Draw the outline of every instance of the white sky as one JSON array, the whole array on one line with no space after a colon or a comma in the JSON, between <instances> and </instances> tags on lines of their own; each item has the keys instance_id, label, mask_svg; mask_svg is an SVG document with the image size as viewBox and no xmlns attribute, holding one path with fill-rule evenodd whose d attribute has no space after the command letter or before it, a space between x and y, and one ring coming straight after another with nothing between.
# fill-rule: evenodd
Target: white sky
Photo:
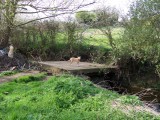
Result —
<instances>
[{"instance_id":1,"label":"white sky","mask_svg":"<svg viewBox=\"0 0 160 120\"><path fill-rule=\"evenodd\" d=\"M97 0L97 3L94 4L83 9L85 9L88 10L86 9L92 10L98 7L107 6L115 7L117 9L121 12L123 13L121 14L127 14L128 11L131 3L136 0ZM92 1L90 0L85 0L88 1Z\"/></svg>"},{"instance_id":2,"label":"white sky","mask_svg":"<svg viewBox=\"0 0 160 120\"><path fill-rule=\"evenodd\" d=\"M80 10L93 10L99 7L108 6L114 7L119 10L120 14L125 15L126 15L129 9L130 4L134 1L136 0L95 0L97 1L96 3L86 7L79 9ZM42 17L46 16L47 13L43 14L45 13L39 13L38 15L34 14L35 15L19 15L18 17L22 18L26 20L28 19L32 19L36 17ZM47 5L51 3L51 0L41 0L41 2L37 4L40 4L42 6L49 6ZM86 2L84 3L88 3L94 0L83 0ZM60 19L64 17L65 16L59 16L58 18ZM79 0L75 0L76 2L75 4L81 1ZM33 9L27 8L30 11L34 11ZM62 1L60 0L53 0L56 1ZM53 3L52 4L53 6Z\"/></svg>"}]
</instances>

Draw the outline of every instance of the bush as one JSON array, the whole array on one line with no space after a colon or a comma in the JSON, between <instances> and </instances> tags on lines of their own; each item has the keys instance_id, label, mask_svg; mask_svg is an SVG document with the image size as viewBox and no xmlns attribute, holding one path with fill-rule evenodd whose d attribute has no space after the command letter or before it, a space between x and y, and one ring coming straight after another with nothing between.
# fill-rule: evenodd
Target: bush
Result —
<instances>
[{"instance_id":1,"label":"bush","mask_svg":"<svg viewBox=\"0 0 160 120\"><path fill-rule=\"evenodd\" d=\"M160 45L159 40L160 36L159 21L160 16L159 15L159 1L153 0L154 1L146 0L137 0L136 2L132 4L130 11L130 20L126 26L125 25L125 30L123 35L122 37L117 43L116 49L114 51L114 57L119 63L123 68L133 69L135 70L129 71L133 73L134 72L132 71L141 73L144 71L155 71L157 68L157 73L159 73L159 68L158 66L160 62Z\"/></svg>"}]
</instances>

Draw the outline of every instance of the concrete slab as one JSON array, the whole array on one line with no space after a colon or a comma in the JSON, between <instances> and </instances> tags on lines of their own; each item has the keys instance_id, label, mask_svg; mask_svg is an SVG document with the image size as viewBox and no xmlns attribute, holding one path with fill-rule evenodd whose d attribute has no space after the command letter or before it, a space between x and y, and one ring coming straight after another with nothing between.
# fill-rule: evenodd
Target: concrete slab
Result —
<instances>
[{"instance_id":1,"label":"concrete slab","mask_svg":"<svg viewBox=\"0 0 160 120\"><path fill-rule=\"evenodd\" d=\"M116 66L108 66L104 64L91 63L87 62L80 62L79 65L76 63L72 63L71 65L69 61L42 61L44 62L39 62L39 64L41 64L45 69L50 70L54 73L58 73L64 71L66 71L72 73L88 73L99 72L105 70L111 69L115 69L118 67Z\"/></svg>"}]
</instances>

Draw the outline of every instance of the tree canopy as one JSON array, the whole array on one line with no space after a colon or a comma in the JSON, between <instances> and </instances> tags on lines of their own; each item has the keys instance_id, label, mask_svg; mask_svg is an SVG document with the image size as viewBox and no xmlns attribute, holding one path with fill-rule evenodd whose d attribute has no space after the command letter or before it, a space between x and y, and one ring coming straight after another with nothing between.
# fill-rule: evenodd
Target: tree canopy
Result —
<instances>
[{"instance_id":1,"label":"tree canopy","mask_svg":"<svg viewBox=\"0 0 160 120\"><path fill-rule=\"evenodd\" d=\"M123 38L120 44L119 45L120 48L117 50L117 54L121 55L121 58L123 55L123 58L131 57L137 61L141 62L142 63L147 63L145 62L152 64L154 67L159 66L160 58L160 14L160 1L156 0L137 0L136 2L132 4L130 11L130 21L125 28L126 28L124 33Z\"/></svg>"},{"instance_id":2,"label":"tree canopy","mask_svg":"<svg viewBox=\"0 0 160 120\"><path fill-rule=\"evenodd\" d=\"M79 23L90 24L92 24L96 19L96 14L94 12L86 11L80 11L76 13L76 18Z\"/></svg>"}]
</instances>

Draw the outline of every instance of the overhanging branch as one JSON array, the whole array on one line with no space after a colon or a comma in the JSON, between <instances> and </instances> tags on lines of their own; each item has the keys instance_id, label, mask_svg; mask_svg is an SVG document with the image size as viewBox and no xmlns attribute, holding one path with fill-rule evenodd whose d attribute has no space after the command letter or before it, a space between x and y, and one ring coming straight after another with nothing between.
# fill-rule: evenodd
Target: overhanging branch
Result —
<instances>
[{"instance_id":1,"label":"overhanging branch","mask_svg":"<svg viewBox=\"0 0 160 120\"><path fill-rule=\"evenodd\" d=\"M61 15L68 14L72 14L74 12L63 12L65 13L61 13L54 15L43 17L34 19L29 21L15 26L15 27L19 27L27 24L32 22L45 19L55 17Z\"/></svg>"},{"instance_id":2,"label":"overhanging branch","mask_svg":"<svg viewBox=\"0 0 160 120\"><path fill-rule=\"evenodd\" d=\"M16 27L23 26L23 25L36 21L45 19L50 18L56 17L60 15L68 14L72 14L77 10L81 8L95 3L95 1L92 2L87 4L82 4L82 2L79 6L72 8L74 9L64 8L55 8L55 9L52 7L47 7L49 8L45 7L41 7L43 8L39 7L37 8L41 8L41 10L33 12L18 12L20 13L27 14L31 14L43 12L53 12L53 11L57 12L57 11L62 13L56 13L56 14L44 17L34 19L24 23L17 25L14 26Z\"/></svg>"}]
</instances>

